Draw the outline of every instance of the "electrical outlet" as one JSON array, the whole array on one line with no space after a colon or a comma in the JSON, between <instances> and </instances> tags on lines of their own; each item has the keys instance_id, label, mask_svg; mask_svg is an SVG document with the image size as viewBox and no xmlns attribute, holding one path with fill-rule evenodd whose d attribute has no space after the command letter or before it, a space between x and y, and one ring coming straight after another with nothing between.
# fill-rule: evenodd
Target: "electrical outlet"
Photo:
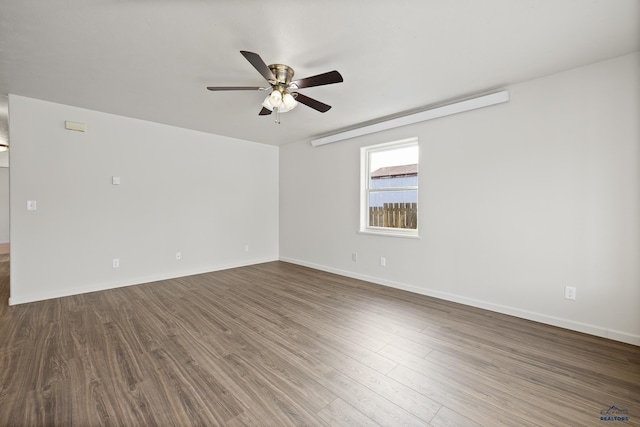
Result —
<instances>
[{"instance_id":1,"label":"electrical outlet","mask_svg":"<svg viewBox=\"0 0 640 427\"><path fill-rule=\"evenodd\" d=\"M181 260L181 252L176 252L176 256L175 254L176 260Z\"/></svg>"},{"instance_id":2,"label":"electrical outlet","mask_svg":"<svg viewBox=\"0 0 640 427\"><path fill-rule=\"evenodd\" d=\"M249 245L245 245L244 248L244 252L249 252Z\"/></svg>"},{"instance_id":3,"label":"electrical outlet","mask_svg":"<svg viewBox=\"0 0 640 427\"><path fill-rule=\"evenodd\" d=\"M120 266L120 260L118 259L114 259L113 258L112 263L113 268L119 268Z\"/></svg>"},{"instance_id":4,"label":"electrical outlet","mask_svg":"<svg viewBox=\"0 0 640 427\"><path fill-rule=\"evenodd\" d=\"M352 260L353 262L357 262L358 260L358 254L354 252L353 254L352 252Z\"/></svg>"},{"instance_id":5,"label":"electrical outlet","mask_svg":"<svg viewBox=\"0 0 640 427\"><path fill-rule=\"evenodd\" d=\"M576 300L577 291L575 287L566 286L565 289L565 299L572 300Z\"/></svg>"},{"instance_id":6,"label":"electrical outlet","mask_svg":"<svg viewBox=\"0 0 640 427\"><path fill-rule=\"evenodd\" d=\"M385 267L386 265L386 258L384 257L380 257L380 266Z\"/></svg>"}]
</instances>

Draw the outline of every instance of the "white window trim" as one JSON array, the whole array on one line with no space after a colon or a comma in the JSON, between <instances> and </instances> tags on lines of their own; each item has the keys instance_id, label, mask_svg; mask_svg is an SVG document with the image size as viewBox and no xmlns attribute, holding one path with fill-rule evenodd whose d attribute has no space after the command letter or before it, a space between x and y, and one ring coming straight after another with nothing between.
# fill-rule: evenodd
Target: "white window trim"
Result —
<instances>
[{"instance_id":1,"label":"white window trim","mask_svg":"<svg viewBox=\"0 0 640 427\"><path fill-rule=\"evenodd\" d=\"M370 193L369 182L369 170L371 153L388 150L392 148L400 148L412 146L417 146L419 151L419 142L417 137L413 137L402 140L379 144L372 146L361 147L361 162L360 209L360 228L358 233L363 234L377 235L408 238L420 238L419 231L420 223L419 219L417 229L391 228L368 226L369 212L369 197ZM406 189L415 190L419 187L399 187L392 189L395 191ZM418 183L420 179L420 173L418 172ZM418 171L420 168L418 160ZM420 211L418 207L418 216Z\"/></svg>"}]
</instances>

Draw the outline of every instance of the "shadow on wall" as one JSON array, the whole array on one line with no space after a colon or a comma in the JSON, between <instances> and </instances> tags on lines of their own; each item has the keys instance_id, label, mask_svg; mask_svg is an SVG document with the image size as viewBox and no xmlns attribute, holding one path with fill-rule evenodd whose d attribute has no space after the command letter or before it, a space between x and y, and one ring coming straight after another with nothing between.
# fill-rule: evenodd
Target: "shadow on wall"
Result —
<instances>
[{"instance_id":1,"label":"shadow on wall","mask_svg":"<svg viewBox=\"0 0 640 427\"><path fill-rule=\"evenodd\" d=\"M0 151L0 254L5 254L9 252L9 167L9 155L8 151ZM0 145L8 144L8 97L0 94Z\"/></svg>"},{"instance_id":2,"label":"shadow on wall","mask_svg":"<svg viewBox=\"0 0 640 427\"><path fill-rule=\"evenodd\" d=\"M9 249L8 244L10 240L10 212L9 205L10 201L9 196L9 168L5 167L0 167L0 254L8 253Z\"/></svg>"},{"instance_id":3,"label":"shadow on wall","mask_svg":"<svg viewBox=\"0 0 640 427\"><path fill-rule=\"evenodd\" d=\"M4 95L0 95L0 145L8 145L9 140L8 131L8 97ZM0 167L9 167L9 160L8 151L0 151Z\"/></svg>"}]
</instances>

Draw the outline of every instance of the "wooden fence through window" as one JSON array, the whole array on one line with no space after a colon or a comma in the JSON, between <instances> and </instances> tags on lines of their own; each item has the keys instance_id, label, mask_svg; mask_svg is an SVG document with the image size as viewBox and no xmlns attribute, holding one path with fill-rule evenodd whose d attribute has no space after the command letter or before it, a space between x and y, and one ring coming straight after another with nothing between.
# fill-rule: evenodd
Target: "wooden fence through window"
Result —
<instances>
[{"instance_id":1,"label":"wooden fence through window","mask_svg":"<svg viewBox=\"0 0 640 427\"><path fill-rule=\"evenodd\" d=\"M383 207L370 207L369 214L369 226L378 227L398 228L417 229L417 203L384 203Z\"/></svg>"}]
</instances>

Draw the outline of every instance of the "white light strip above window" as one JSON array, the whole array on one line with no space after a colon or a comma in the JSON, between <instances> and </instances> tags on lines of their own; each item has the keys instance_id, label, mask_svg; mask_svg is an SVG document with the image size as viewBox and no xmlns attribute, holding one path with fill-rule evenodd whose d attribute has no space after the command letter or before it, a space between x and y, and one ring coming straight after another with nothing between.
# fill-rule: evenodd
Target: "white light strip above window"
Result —
<instances>
[{"instance_id":1,"label":"white light strip above window","mask_svg":"<svg viewBox=\"0 0 640 427\"><path fill-rule=\"evenodd\" d=\"M509 101L509 91L503 91L439 107L434 108L417 113L365 126L358 128L311 140L311 143L314 147L374 133L420 122L430 120L472 110L507 102Z\"/></svg>"}]
</instances>

